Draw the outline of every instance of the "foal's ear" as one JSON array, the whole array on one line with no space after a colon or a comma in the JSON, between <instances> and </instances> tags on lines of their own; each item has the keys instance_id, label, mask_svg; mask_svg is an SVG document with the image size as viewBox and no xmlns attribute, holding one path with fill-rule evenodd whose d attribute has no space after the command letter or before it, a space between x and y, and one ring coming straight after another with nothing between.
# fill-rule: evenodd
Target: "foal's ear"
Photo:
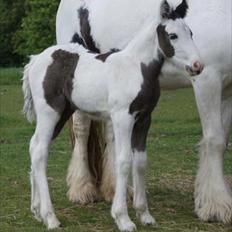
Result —
<instances>
[{"instance_id":1,"label":"foal's ear","mask_svg":"<svg viewBox=\"0 0 232 232\"><path fill-rule=\"evenodd\" d=\"M161 4L160 14L162 19L169 19L170 13L171 15L171 8L168 2L166 1L168 0L164 0Z\"/></svg>"},{"instance_id":2,"label":"foal's ear","mask_svg":"<svg viewBox=\"0 0 232 232\"><path fill-rule=\"evenodd\" d=\"M163 20L168 19L172 19L174 20L178 18L184 18L186 16L188 8L188 5L187 0L182 0L182 2L176 7L170 5L167 0L163 0L163 2L161 4L161 9L160 11L161 17Z\"/></svg>"},{"instance_id":3,"label":"foal's ear","mask_svg":"<svg viewBox=\"0 0 232 232\"><path fill-rule=\"evenodd\" d=\"M177 6L175 11L177 15L179 15L180 18L184 18L186 16L188 9L188 5L187 0L183 0L182 3Z\"/></svg>"}]
</instances>

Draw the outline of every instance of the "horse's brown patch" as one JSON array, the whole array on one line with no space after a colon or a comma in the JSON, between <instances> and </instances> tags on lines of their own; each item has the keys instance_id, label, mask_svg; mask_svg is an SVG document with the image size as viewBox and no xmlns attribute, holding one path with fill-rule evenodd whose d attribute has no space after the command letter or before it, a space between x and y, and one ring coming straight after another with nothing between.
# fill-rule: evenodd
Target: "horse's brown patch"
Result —
<instances>
[{"instance_id":1,"label":"horse's brown patch","mask_svg":"<svg viewBox=\"0 0 232 232\"><path fill-rule=\"evenodd\" d=\"M44 95L47 102L51 107L61 115L60 121L58 122L54 132L53 139L57 136L67 120L73 113L75 108L71 100L71 96L73 85L72 80L74 77L74 73L78 62L79 56L77 53L72 53L59 49L52 54L53 62L47 69L43 84L44 91Z\"/></svg>"},{"instance_id":2,"label":"horse's brown patch","mask_svg":"<svg viewBox=\"0 0 232 232\"><path fill-rule=\"evenodd\" d=\"M78 10L80 22L80 30L82 37L83 38L87 48L92 51L98 53L100 53L100 50L97 48L95 43L91 35L91 28L89 22L89 13L88 9L84 8L81 8Z\"/></svg>"},{"instance_id":3,"label":"horse's brown patch","mask_svg":"<svg viewBox=\"0 0 232 232\"><path fill-rule=\"evenodd\" d=\"M108 57L114 53L118 51L114 50L112 50L112 51L98 55L95 57L97 60L102 60L100 61L105 62Z\"/></svg>"},{"instance_id":4,"label":"horse's brown patch","mask_svg":"<svg viewBox=\"0 0 232 232\"><path fill-rule=\"evenodd\" d=\"M175 54L175 52L173 46L171 44L168 34L165 30L165 26L161 25L160 24L157 28L158 39L160 48L161 48L165 56L169 58L173 57Z\"/></svg>"},{"instance_id":5,"label":"horse's brown patch","mask_svg":"<svg viewBox=\"0 0 232 232\"><path fill-rule=\"evenodd\" d=\"M95 58L101 60L103 62L107 61L106 60L110 55L119 51L118 49L112 49L112 50L106 53L97 55Z\"/></svg>"},{"instance_id":6,"label":"horse's brown patch","mask_svg":"<svg viewBox=\"0 0 232 232\"><path fill-rule=\"evenodd\" d=\"M73 43L77 43L85 47L85 44L83 40L79 35L78 33L75 33L72 38L71 42Z\"/></svg>"},{"instance_id":7,"label":"horse's brown patch","mask_svg":"<svg viewBox=\"0 0 232 232\"><path fill-rule=\"evenodd\" d=\"M141 63L141 70L144 80L142 84L141 89L137 96L131 104L129 109L129 113L132 114L136 113L135 120L136 118L136 122L133 129L131 141L132 150L136 149L138 151L144 151L146 146L146 139L151 120L151 114L157 103L159 99L160 95L160 87L158 78L160 73L163 62L163 58L160 54L159 60L154 60L148 65Z\"/></svg>"}]
</instances>

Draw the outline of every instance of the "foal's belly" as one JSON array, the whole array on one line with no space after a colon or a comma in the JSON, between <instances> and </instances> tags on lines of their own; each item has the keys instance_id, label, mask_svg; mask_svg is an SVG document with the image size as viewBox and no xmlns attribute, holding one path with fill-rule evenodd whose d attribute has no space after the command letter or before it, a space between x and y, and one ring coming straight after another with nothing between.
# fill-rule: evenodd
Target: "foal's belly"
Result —
<instances>
[{"instance_id":1,"label":"foal's belly","mask_svg":"<svg viewBox=\"0 0 232 232\"><path fill-rule=\"evenodd\" d=\"M78 109L88 113L91 113L99 116L100 112L107 112L108 110L108 100L107 81L103 72L99 72L98 69L94 70L91 70L91 67L87 68L84 67L76 71L75 77L73 81L73 90L71 95L72 101Z\"/></svg>"}]
</instances>

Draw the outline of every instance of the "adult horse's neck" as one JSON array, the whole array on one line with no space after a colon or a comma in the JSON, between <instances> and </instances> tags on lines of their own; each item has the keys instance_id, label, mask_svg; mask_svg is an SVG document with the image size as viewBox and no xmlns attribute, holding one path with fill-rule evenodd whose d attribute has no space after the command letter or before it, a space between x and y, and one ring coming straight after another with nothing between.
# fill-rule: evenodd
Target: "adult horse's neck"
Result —
<instances>
[{"instance_id":1,"label":"adult horse's neck","mask_svg":"<svg viewBox=\"0 0 232 232\"><path fill-rule=\"evenodd\" d=\"M159 59L158 45L157 32L156 34L157 23L152 22L145 25L144 27L126 47L123 51L129 54L129 55L133 57L141 63L148 64L154 60L155 59Z\"/></svg>"}]
</instances>

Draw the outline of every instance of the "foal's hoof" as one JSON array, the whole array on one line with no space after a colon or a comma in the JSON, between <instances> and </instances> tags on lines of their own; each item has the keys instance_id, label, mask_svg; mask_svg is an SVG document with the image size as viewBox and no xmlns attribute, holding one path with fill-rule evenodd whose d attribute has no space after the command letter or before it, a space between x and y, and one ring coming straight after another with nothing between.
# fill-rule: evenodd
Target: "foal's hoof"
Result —
<instances>
[{"instance_id":1,"label":"foal's hoof","mask_svg":"<svg viewBox=\"0 0 232 232\"><path fill-rule=\"evenodd\" d=\"M147 212L140 215L140 220L143 225L155 225L156 223L155 219Z\"/></svg>"},{"instance_id":2,"label":"foal's hoof","mask_svg":"<svg viewBox=\"0 0 232 232\"><path fill-rule=\"evenodd\" d=\"M117 223L118 227L121 232L132 232L136 230L137 229L135 224L131 221L127 221L123 223Z\"/></svg>"},{"instance_id":3,"label":"foal's hoof","mask_svg":"<svg viewBox=\"0 0 232 232\"><path fill-rule=\"evenodd\" d=\"M112 209L111 214L115 221L117 225L119 230L125 232L131 232L136 230L136 225L130 220L129 216L121 213L117 213L113 212L116 210Z\"/></svg>"},{"instance_id":4,"label":"foal's hoof","mask_svg":"<svg viewBox=\"0 0 232 232\"><path fill-rule=\"evenodd\" d=\"M47 227L49 230L52 229L58 228L60 226L60 222L59 221L56 217L54 213L49 213L46 218L45 221L45 225L46 223Z\"/></svg>"}]
</instances>

